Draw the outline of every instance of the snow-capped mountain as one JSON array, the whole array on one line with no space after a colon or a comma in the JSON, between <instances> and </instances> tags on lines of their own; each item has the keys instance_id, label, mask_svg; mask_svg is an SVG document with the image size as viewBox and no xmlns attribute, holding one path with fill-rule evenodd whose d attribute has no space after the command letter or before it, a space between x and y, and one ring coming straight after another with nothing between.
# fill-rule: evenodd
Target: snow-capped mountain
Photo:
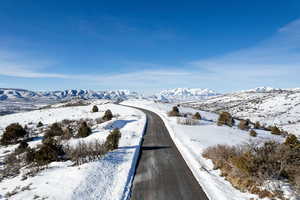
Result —
<instances>
[{"instance_id":1,"label":"snow-capped mountain","mask_svg":"<svg viewBox=\"0 0 300 200\"><path fill-rule=\"evenodd\" d=\"M209 89L191 88L174 88L176 89L165 90L155 95L156 99L163 102L175 102L190 101L194 100L205 99L209 97L218 95L218 93L214 91Z\"/></svg>"},{"instance_id":2,"label":"snow-capped mountain","mask_svg":"<svg viewBox=\"0 0 300 200\"><path fill-rule=\"evenodd\" d=\"M84 100L93 99L106 99L116 101L120 101L125 100L131 98L138 98L139 95L135 92L131 92L127 90L103 91L83 90L79 89L58 91L40 91L38 92L21 89L4 88L0 88L0 114L5 114L15 112L35 109L41 106L41 105L45 105L75 99L86 99Z\"/></svg>"},{"instance_id":3,"label":"snow-capped mountain","mask_svg":"<svg viewBox=\"0 0 300 200\"><path fill-rule=\"evenodd\" d=\"M187 103L184 105L189 106L203 110L211 111L215 112L226 111L230 112L233 116L245 119L249 119L254 122L258 121L262 124L271 125L275 124L282 128L295 134L300 134L300 122L299 118L300 114L300 88L288 89L276 89L268 87L260 87L254 89L231 93L210 97L209 98Z\"/></svg>"},{"instance_id":4,"label":"snow-capped mountain","mask_svg":"<svg viewBox=\"0 0 300 200\"><path fill-rule=\"evenodd\" d=\"M130 92L127 90L105 91L80 90L71 90L57 91L41 92L37 92L21 89L14 89L0 88L0 101L17 100L29 101L45 99L46 100L67 100L76 98L85 99L110 99L114 100L121 99L126 99L129 97L134 97L138 96L138 94L134 92Z\"/></svg>"}]
</instances>

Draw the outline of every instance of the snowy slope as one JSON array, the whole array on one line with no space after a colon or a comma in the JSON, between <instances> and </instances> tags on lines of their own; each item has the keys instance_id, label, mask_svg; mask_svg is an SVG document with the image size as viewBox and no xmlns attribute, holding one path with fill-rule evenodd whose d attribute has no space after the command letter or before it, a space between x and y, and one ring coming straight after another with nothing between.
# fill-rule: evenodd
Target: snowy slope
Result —
<instances>
[{"instance_id":1,"label":"snowy slope","mask_svg":"<svg viewBox=\"0 0 300 200\"><path fill-rule=\"evenodd\" d=\"M171 102L188 101L193 100L204 99L208 97L217 95L219 94L214 91L209 89L191 88L177 88L175 89L165 90L153 96L156 97L156 100L164 102Z\"/></svg>"},{"instance_id":2,"label":"snowy slope","mask_svg":"<svg viewBox=\"0 0 300 200\"><path fill-rule=\"evenodd\" d=\"M23 113L12 114L0 117L0 136L7 124L17 122L23 125L35 126L40 120L46 125L66 119L75 120L86 118L95 119L103 116L105 110L110 109L113 114L119 114L112 120L101 124L97 124L92 127L92 134L85 138L73 138L68 142L73 144L79 141L91 142L97 140L103 143L112 128L120 128L122 134L118 149L107 154L98 160L78 166L73 166L70 161L62 162L52 162L47 169L43 170L35 176L23 180L21 175L11 179L6 179L0 182L0 199L4 199L5 194L12 191L16 188L22 188L29 186L30 190L25 190L17 189L18 193L8 199L20 200L34 199L35 195L39 199L45 198L54 200L59 199L65 200L74 199L97 199L108 200L125 199L128 194L139 152L141 140L146 120L145 115L140 111L130 108L113 104L102 104L102 101L94 101L93 105L98 105L99 112L95 113L91 112L92 105L86 106L69 107L45 109ZM0 147L0 163L2 158L6 153L7 149L11 151L18 145L10 145L7 147ZM41 140L29 142L31 148L41 143Z\"/></svg>"},{"instance_id":3,"label":"snowy slope","mask_svg":"<svg viewBox=\"0 0 300 200\"><path fill-rule=\"evenodd\" d=\"M297 88L293 89L276 89L265 87L261 87L261 88L221 95L183 104L184 106L188 106L200 109L209 111L218 112L224 110L230 112L233 116L241 118L248 119L247 118L254 122L258 121L262 124L271 125L276 125L291 133L300 135L300 122L299 118L300 112L300 89Z\"/></svg>"},{"instance_id":4,"label":"snowy slope","mask_svg":"<svg viewBox=\"0 0 300 200\"><path fill-rule=\"evenodd\" d=\"M251 137L247 131L240 130L236 127L231 128L224 126L216 126L217 115L213 113L184 107L179 107L180 112L185 113L191 113L200 112L203 119L198 125L193 126L181 125L177 124L176 117L168 117L166 112L170 111L175 104L157 103L145 100L129 100L122 102L122 104L134 106L150 110L158 114L163 120L174 142L196 178L210 199L215 200L249 200L250 198L259 199L258 196L247 193L243 193L231 186L231 184L223 178L218 170L213 170L213 165L211 161L204 158L201 155L205 148L218 144L223 144L234 145L246 143L252 140L257 141L275 140L280 141L284 141L283 137L270 134L270 132L260 130L256 130L257 134L257 137ZM297 198L289 195L289 199L294 200Z\"/></svg>"}]
</instances>

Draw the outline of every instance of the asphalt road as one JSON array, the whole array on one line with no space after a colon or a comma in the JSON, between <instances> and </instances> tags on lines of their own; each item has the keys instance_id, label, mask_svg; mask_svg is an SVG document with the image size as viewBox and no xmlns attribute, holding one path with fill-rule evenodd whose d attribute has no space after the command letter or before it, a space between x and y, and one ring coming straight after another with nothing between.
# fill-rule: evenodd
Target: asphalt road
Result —
<instances>
[{"instance_id":1,"label":"asphalt road","mask_svg":"<svg viewBox=\"0 0 300 200\"><path fill-rule=\"evenodd\" d=\"M208 199L179 152L172 140L167 129L159 116L152 112L141 109L147 115L148 121L141 152L134 179L131 194L131 200L208 200Z\"/></svg>"}]
</instances>

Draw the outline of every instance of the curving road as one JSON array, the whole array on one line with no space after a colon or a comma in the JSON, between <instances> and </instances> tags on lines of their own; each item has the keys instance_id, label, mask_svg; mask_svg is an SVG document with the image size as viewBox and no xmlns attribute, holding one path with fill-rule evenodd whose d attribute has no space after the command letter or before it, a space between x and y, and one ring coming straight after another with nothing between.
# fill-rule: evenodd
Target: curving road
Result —
<instances>
[{"instance_id":1,"label":"curving road","mask_svg":"<svg viewBox=\"0 0 300 200\"><path fill-rule=\"evenodd\" d=\"M133 183L131 194L131 200L208 200L208 199L179 152L172 140L166 127L160 117L156 114L147 110L141 109L146 115L148 120L143 143Z\"/></svg>"}]
</instances>

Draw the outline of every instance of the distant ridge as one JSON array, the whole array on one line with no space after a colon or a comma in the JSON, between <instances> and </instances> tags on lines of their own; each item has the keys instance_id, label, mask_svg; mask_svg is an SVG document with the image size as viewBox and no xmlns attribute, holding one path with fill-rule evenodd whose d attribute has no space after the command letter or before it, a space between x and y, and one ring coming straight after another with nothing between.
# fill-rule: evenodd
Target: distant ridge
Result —
<instances>
[{"instance_id":1,"label":"distant ridge","mask_svg":"<svg viewBox=\"0 0 300 200\"><path fill-rule=\"evenodd\" d=\"M165 102L185 101L197 100L201 99L205 99L209 97L218 95L220 94L210 89L192 88L174 88L176 89L164 90L157 94L155 96L157 100Z\"/></svg>"},{"instance_id":2,"label":"distant ridge","mask_svg":"<svg viewBox=\"0 0 300 200\"><path fill-rule=\"evenodd\" d=\"M124 100L130 98L138 97L138 94L135 92L131 92L127 90L104 91L83 90L81 89L74 89L58 91L43 91L37 92L24 89L8 88L0 88L0 101L19 101L17 100L24 101L36 101L40 100L47 101L45 100L54 101L52 100L59 101L68 100L76 98L83 99L101 99L120 100Z\"/></svg>"}]
</instances>

